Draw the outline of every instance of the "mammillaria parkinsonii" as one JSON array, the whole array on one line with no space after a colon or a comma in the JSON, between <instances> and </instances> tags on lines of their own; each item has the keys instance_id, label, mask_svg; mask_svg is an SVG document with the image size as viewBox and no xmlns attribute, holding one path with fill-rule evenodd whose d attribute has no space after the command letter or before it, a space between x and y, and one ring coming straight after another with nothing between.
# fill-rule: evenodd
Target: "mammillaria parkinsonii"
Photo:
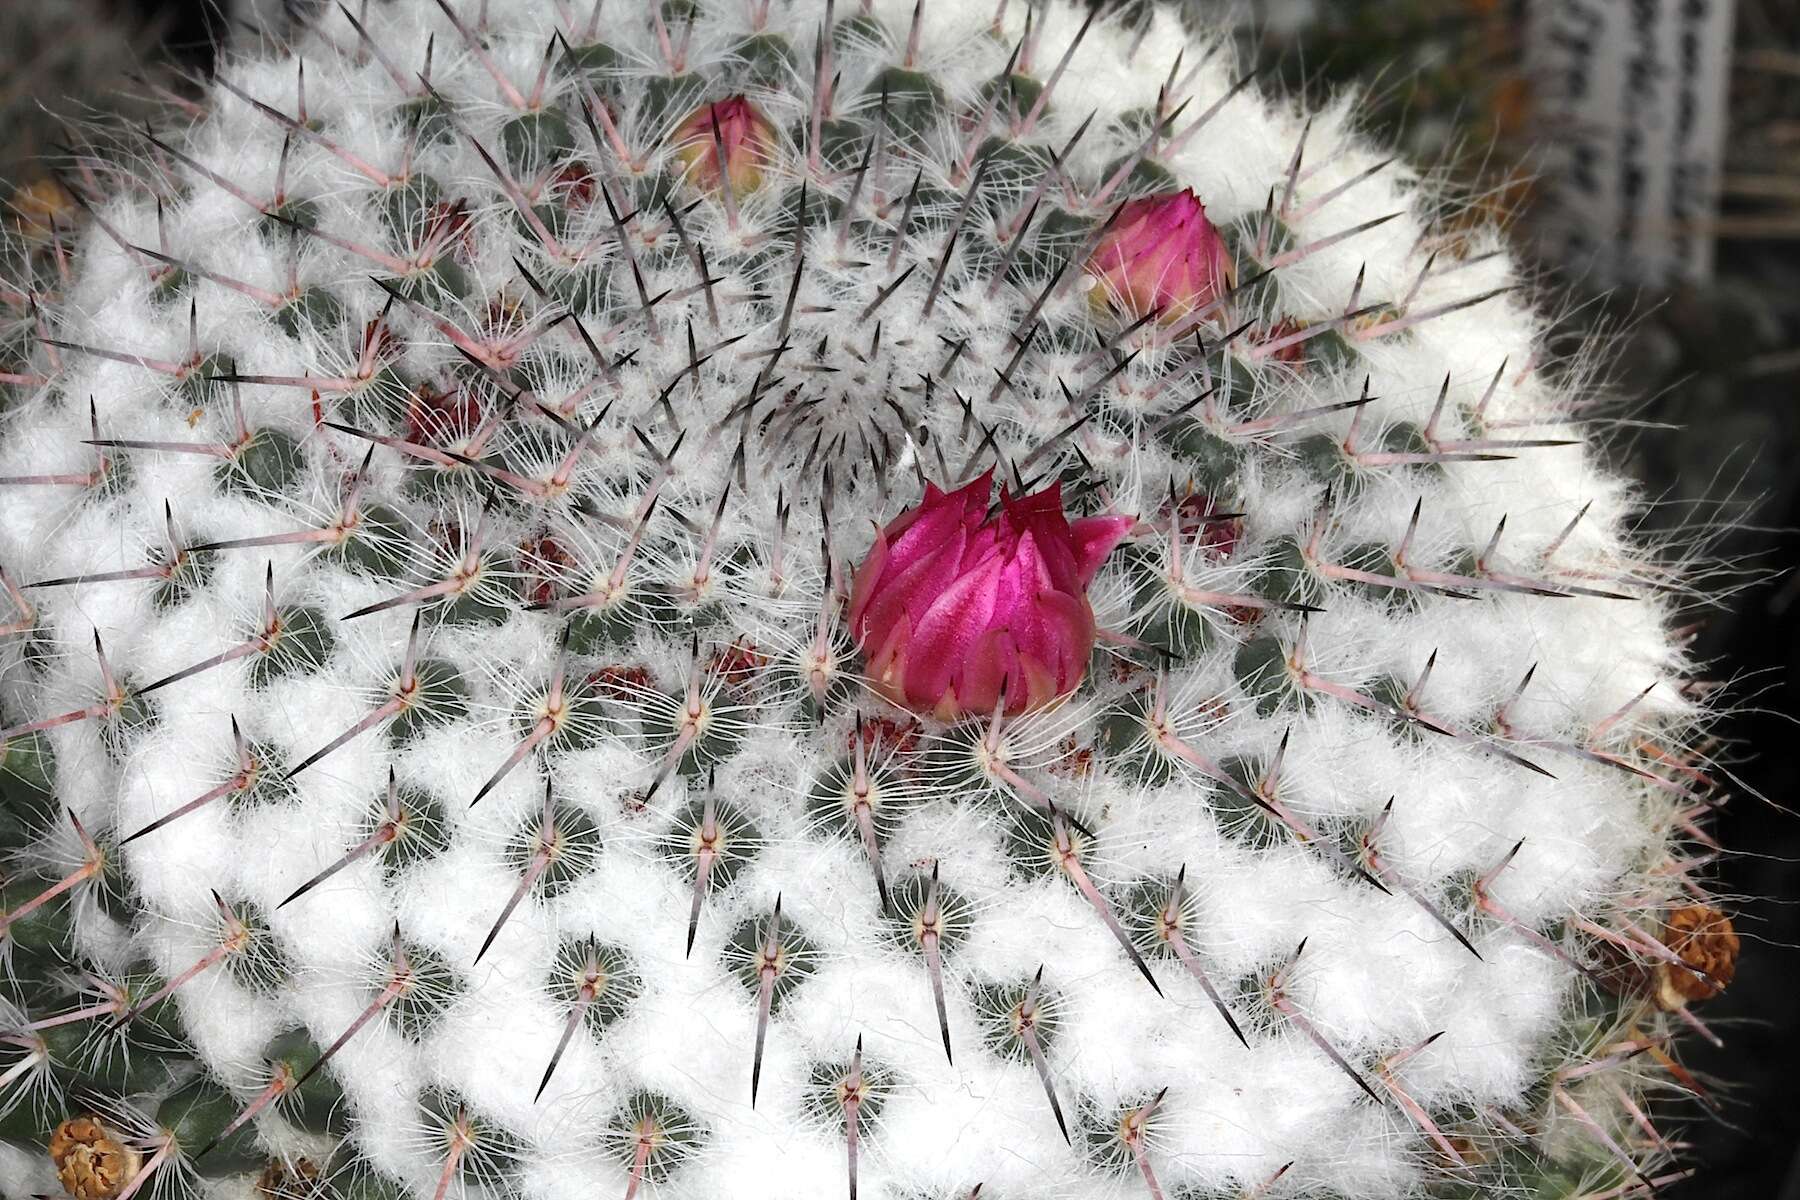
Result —
<instances>
[{"instance_id":1,"label":"mammillaria parkinsonii","mask_svg":"<svg viewBox=\"0 0 1800 1200\"><path fill-rule=\"evenodd\" d=\"M6 1182L139 1194L528 1195L1011 1197L1625 1195L1672 1170L1645 1093L1693 1086L1669 1046L1736 952L1694 901L1685 845L1709 801L1664 566L1624 534L1630 496L1583 437L1589 360L1554 361L1496 234L1444 221L1456 203L1356 140L1348 106L1303 118L1267 101L1218 35L1147 3L1100 15L1063 4L387 2L330 9L292 45L226 61L208 100L119 160L79 158L67 175L92 219L52 293L12 296L0 469L4 497L7 1026L0 1089ZM942 513L958 548L901 545Z\"/></svg>"}]
</instances>

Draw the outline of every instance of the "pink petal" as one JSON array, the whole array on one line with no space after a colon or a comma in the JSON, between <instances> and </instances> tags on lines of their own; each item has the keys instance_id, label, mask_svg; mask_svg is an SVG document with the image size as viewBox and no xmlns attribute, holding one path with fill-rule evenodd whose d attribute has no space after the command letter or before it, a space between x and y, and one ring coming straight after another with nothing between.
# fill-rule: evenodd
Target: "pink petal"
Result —
<instances>
[{"instance_id":1,"label":"pink petal","mask_svg":"<svg viewBox=\"0 0 1800 1200\"><path fill-rule=\"evenodd\" d=\"M985 515L992 490L993 469L991 467L969 483L945 495L945 502L954 506L959 504L964 520L971 524L979 524Z\"/></svg>"},{"instance_id":2,"label":"pink petal","mask_svg":"<svg viewBox=\"0 0 1800 1200\"><path fill-rule=\"evenodd\" d=\"M1058 591L1046 591L1039 594L1030 607L1015 613L1008 627L1021 654L1029 656L1044 667L1056 682L1058 693L1072 689L1084 675L1096 640L1092 610L1086 599Z\"/></svg>"},{"instance_id":3,"label":"pink petal","mask_svg":"<svg viewBox=\"0 0 1800 1200\"><path fill-rule=\"evenodd\" d=\"M988 518L993 472L948 493L927 484L924 501L880 531L853 582L850 609L851 632L864 654L871 685L898 704L949 719L971 712L983 715L999 703L1010 713L1047 703L1079 686L1091 658L1097 631L1085 590L1106 557L1136 524L1133 518L1118 515L1084 518L1071 524L1063 509L1060 483L1016 498L1002 489L999 512Z\"/></svg>"},{"instance_id":4,"label":"pink petal","mask_svg":"<svg viewBox=\"0 0 1800 1200\"><path fill-rule=\"evenodd\" d=\"M1073 523L1070 530L1070 543L1076 566L1076 574L1080 589L1084 592L1108 555L1129 533L1136 523L1135 518L1121 515L1082 518Z\"/></svg>"},{"instance_id":5,"label":"pink petal","mask_svg":"<svg viewBox=\"0 0 1800 1200\"><path fill-rule=\"evenodd\" d=\"M1100 294L1140 314L1160 309L1169 317L1211 303L1229 281L1228 263L1222 237L1206 217L1203 205L1191 189L1136 199L1123 208L1112 232L1108 233L1090 260L1089 272L1098 277Z\"/></svg>"},{"instance_id":6,"label":"pink petal","mask_svg":"<svg viewBox=\"0 0 1800 1200\"><path fill-rule=\"evenodd\" d=\"M1046 586L1063 591L1080 591L1085 586L1079 577L1078 564L1070 540L1070 529L1066 522L1059 519L1054 523L1037 520L1030 528L1030 535L1043 562Z\"/></svg>"},{"instance_id":7,"label":"pink petal","mask_svg":"<svg viewBox=\"0 0 1800 1200\"><path fill-rule=\"evenodd\" d=\"M980 478L951 493L945 493L927 480L924 499L919 506L903 514L888 525L884 531L893 553L901 564L908 563L948 538L955 529L974 530L980 525L991 483L991 469Z\"/></svg>"},{"instance_id":8,"label":"pink petal","mask_svg":"<svg viewBox=\"0 0 1800 1200\"><path fill-rule=\"evenodd\" d=\"M1028 532L1018 542L1011 557L1001 564L991 620L991 624L1002 625L1011 621L1015 613L1028 609L1034 603L1039 592L1050 589L1052 585L1043 559L1038 553L1036 540Z\"/></svg>"},{"instance_id":9,"label":"pink petal","mask_svg":"<svg viewBox=\"0 0 1800 1200\"><path fill-rule=\"evenodd\" d=\"M1002 551L1003 532L994 524L985 524L973 530L970 534L962 555L961 571L969 571Z\"/></svg>"},{"instance_id":10,"label":"pink petal","mask_svg":"<svg viewBox=\"0 0 1800 1200\"><path fill-rule=\"evenodd\" d=\"M955 696L961 712L974 715L991 714L1003 695L1008 697L1010 709L1012 696L1023 702L1025 683L1012 637L1005 629L991 629L976 640L965 656L962 668L955 682Z\"/></svg>"},{"instance_id":11,"label":"pink petal","mask_svg":"<svg viewBox=\"0 0 1800 1200\"><path fill-rule=\"evenodd\" d=\"M861 639L861 618L873 595L890 555L889 545L885 532L877 530L875 541L863 563L858 567L853 580L848 619L853 638Z\"/></svg>"},{"instance_id":12,"label":"pink petal","mask_svg":"<svg viewBox=\"0 0 1800 1200\"><path fill-rule=\"evenodd\" d=\"M896 569L901 569L929 554L952 537L967 532L968 522L960 506L941 500L935 505L918 509L890 525L885 533L890 545L890 553Z\"/></svg>"},{"instance_id":13,"label":"pink petal","mask_svg":"<svg viewBox=\"0 0 1800 1200\"><path fill-rule=\"evenodd\" d=\"M1002 563L994 558L975 572L963 576L942 593L913 623L913 644L921 650L909 667L906 691L916 702L930 703L943 693L973 642L988 629L992 617Z\"/></svg>"},{"instance_id":14,"label":"pink petal","mask_svg":"<svg viewBox=\"0 0 1800 1200\"><path fill-rule=\"evenodd\" d=\"M1020 653L1018 657L1019 668L1024 680L1024 685L1020 690L1023 694L1014 706L1015 695L1009 694L1008 713L1038 708L1072 690L1073 682L1067 683L1057 678L1032 655Z\"/></svg>"},{"instance_id":15,"label":"pink petal","mask_svg":"<svg viewBox=\"0 0 1800 1200\"><path fill-rule=\"evenodd\" d=\"M1061 496L1061 480L1056 480L1045 488L1018 498L1011 498L1003 492L1001 505L1008 516L1021 523L1026 523L1039 518L1047 518L1056 522L1066 523Z\"/></svg>"},{"instance_id":16,"label":"pink petal","mask_svg":"<svg viewBox=\"0 0 1800 1200\"><path fill-rule=\"evenodd\" d=\"M880 642L866 653L866 670L871 683L878 691L899 703L905 704L904 681L910 643L911 623L903 613L901 618L886 630Z\"/></svg>"},{"instance_id":17,"label":"pink petal","mask_svg":"<svg viewBox=\"0 0 1800 1200\"><path fill-rule=\"evenodd\" d=\"M957 526L947 541L930 549L926 555L899 569L894 568L891 554L888 567L863 612L861 624L853 624L852 633L861 645L881 637L886 628L897 622L905 612L924 612L959 576L965 532Z\"/></svg>"}]
</instances>

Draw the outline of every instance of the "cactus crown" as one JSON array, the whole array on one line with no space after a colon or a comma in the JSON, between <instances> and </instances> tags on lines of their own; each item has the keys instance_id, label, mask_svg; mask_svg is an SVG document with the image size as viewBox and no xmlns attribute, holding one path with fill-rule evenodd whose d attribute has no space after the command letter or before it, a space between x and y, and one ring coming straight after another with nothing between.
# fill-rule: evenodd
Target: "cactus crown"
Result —
<instances>
[{"instance_id":1,"label":"cactus crown","mask_svg":"<svg viewBox=\"0 0 1800 1200\"><path fill-rule=\"evenodd\" d=\"M1629 1051L1662 1049L1717 926L1695 917L1671 950L1662 915L1687 881L1673 854L1703 781L1681 742L1694 720L1652 565L1622 535L1626 496L1577 433L1587 379L1540 361L1541 332L1492 233L1441 228L1431 188L1357 142L1347 107L1300 118L1263 100L1223 43L1156 6L720 3L590 6L411 0L334 10L295 43L227 62L206 108L119 161L79 160L70 181L93 226L55 288L13 298L4 429L6 951L14 984L0 1134L27 1145L63 1116L99 1116L54 1143L164 1189L222 1176L323 1181L343 1195L828 1195L953 1196L1622 1194L1667 1154L1633 1122L1647 1077ZM869 676L878 631L848 628L856 570L899 513L991 469L1012 498L1050 487L1067 518L1112 515L1131 537L1068 602L1091 619L1092 658L1019 707L909 713ZM912 664L949 650L909 611ZM1646 987L1659 960L1690 986Z\"/></svg>"}]
</instances>

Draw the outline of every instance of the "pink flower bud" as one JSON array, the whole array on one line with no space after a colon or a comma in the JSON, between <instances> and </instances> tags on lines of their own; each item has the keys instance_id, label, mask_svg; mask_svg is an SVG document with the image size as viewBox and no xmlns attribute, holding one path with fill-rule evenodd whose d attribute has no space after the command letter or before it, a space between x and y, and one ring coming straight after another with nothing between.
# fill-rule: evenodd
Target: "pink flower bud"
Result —
<instances>
[{"instance_id":1,"label":"pink flower bud","mask_svg":"<svg viewBox=\"0 0 1800 1200\"><path fill-rule=\"evenodd\" d=\"M1158 311L1167 322L1208 307L1232 285L1231 265L1226 247L1215 226L1205 216L1204 207L1191 189L1132 200L1124 205L1090 258L1086 269L1092 281L1089 300L1097 307L1115 306L1138 318Z\"/></svg>"},{"instance_id":2,"label":"pink flower bud","mask_svg":"<svg viewBox=\"0 0 1800 1200\"><path fill-rule=\"evenodd\" d=\"M1037 708L1072 691L1083 679L1097 634L1087 589L1103 560L1136 523L1131 516L1098 516L1069 521L1062 508L1060 484L1014 499L1002 491L999 512L988 516L992 472L948 494L927 483L924 501L883 528L854 579L849 616L851 635L863 652L873 685L897 705L948 720L967 714L989 715L1003 702L1007 714Z\"/></svg>"},{"instance_id":3,"label":"pink flower bud","mask_svg":"<svg viewBox=\"0 0 1800 1200\"><path fill-rule=\"evenodd\" d=\"M719 191L721 184L721 154L732 197L741 198L761 186L764 168L774 160L775 128L747 98L740 95L701 105L678 126L673 134L674 152L692 183L707 191Z\"/></svg>"}]
</instances>

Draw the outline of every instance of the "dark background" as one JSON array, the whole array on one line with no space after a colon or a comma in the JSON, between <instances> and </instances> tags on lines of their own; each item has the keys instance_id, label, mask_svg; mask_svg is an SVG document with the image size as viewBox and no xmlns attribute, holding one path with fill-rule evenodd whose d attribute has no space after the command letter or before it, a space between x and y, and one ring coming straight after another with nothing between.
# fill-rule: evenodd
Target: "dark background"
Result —
<instances>
[{"instance_id":1,"label":"dark background","mask_svg":"<svg viewBox=\"0 0 1800 1200\"><path fill-rule=\"evenodd\" d=\"M1683 1161L1700 1173L1663 1193L1681 1200L1800 1200L1800 828L1794 801L1800 790L1800 451L1800 0L1740 0L1728 170L1785 173L1797 190L1773 215L1791 217L1791 227L1762 237L1722 236L1713 283L1659 294L1621 292L1596 300L1582 319L1590 327L1618 331L1617 380L1623 424L1613 446L1621 469L1645 483L1645 527L1659 531L1710 529L1698 548L1721 602L1693 607L1703 677L1724 682L1727 705L1715 728L1734 782L1712 828L1727 850L1713 876L1745 939L1735 984L1700 1010L1727 1045L1721 1050L1690 1037L1684 1055L1722 1102L1715 1116L1682 1109ZM1506 77L1506 46L1459 21L1501 6L1476 0L1321 0L1357 17L1321 43L1289 42L1270 47L1288 86L1316 92L1382 78L1375 120L1405 140L1446 121L1505 123L1509 97L1499 96L1500 116L1471 103L1467 95ZM113 0L122 15L160 30L165 53L188 72L205 73L223 20L212 0ZM1418 66L1420 46L1460 48L1464 77ZM1768 198L1734 196L1727 190L1726 214L1769 217ZM1794 55L1792 73L1752 67L1769 52ZM1530 148L1500 139L1495 156ZM1520 230L1529 243L1529 210Z\"/></svg>"}]
</instances>

